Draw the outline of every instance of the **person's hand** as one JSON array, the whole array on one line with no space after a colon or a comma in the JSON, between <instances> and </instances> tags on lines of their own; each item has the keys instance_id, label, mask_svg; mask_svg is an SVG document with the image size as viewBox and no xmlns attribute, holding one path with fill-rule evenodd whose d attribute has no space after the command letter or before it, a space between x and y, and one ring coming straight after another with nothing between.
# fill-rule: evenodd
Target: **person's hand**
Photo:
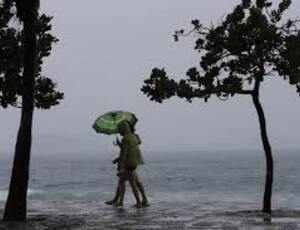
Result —
<instances>
[{"instance_id":1,"label":"person's hand","mask_svg":"<svg viewBox=\"0 0 300 230\"><path fill-rule=\"evenodd\" d=\"M118 163L119 159L120 158L117 158L113 160L112 163L114 164Z\"/></svg>"},{"instance_id":2,"label":"person's hand","mask_svg":"<svg viewBox=\"0 0 300 230\"><path fill-rule=\"evenodd\" d=\"M121 142L118 138L117 136L116 141L113 142L114 147L115 146L117 146L121 147Z\"/></svg>"}]
</instances>

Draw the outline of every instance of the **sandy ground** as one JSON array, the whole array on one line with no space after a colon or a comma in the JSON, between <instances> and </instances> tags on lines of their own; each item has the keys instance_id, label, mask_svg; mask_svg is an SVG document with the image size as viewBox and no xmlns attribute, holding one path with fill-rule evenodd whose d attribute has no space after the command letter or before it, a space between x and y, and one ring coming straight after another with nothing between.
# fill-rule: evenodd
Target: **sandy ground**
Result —
<instances>
[{"instance_id":1,"label":"sandy ground","mask_svg":"<svg viewBox=\"0 0 300 230\"><path fill-rule=\"evenodd\" d=\"M166 229L171 230L182 229L216 229L233 230L237 229L290 230L300 229L300 209L279 209L274 211L272 215L264 215L259 211L252 209L251 205L245 204L238 207L232 204L232 207L209 204L163 203L153 203L147 208L136 209L127 204L122 208L111 207L99 202L57 202L39 203L35 202L30 204L28 219L27 223L6 223L0 222L0 229L27 230L66 230L70 229L79 230L91 230L102 229L109 230L113 229L128 230L147 230ZM4 210L0 210L1 215Z\"/></svg>"}]
</instances>

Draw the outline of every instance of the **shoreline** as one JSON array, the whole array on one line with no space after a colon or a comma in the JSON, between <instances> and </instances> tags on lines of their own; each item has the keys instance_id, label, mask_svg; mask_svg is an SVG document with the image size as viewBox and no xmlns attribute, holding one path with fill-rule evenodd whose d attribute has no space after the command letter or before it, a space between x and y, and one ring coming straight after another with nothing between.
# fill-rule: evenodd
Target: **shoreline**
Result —
<instances>
[{"instance_id":1,"label":"shoreline","mask_svg":"<svg viewBox=\"0 0 300 230\"><path fill-rule=\"evenodd\" d=\"M14 229L15 230L29 230L33 229L42 230L47 230L54 229L58 230L67 229L82 230L103 229L107 230L116 229L124 230L143 229L147 230L170 229L241 229L269 229L273 230L282 229L300 229L300 208L287 208L275 209L271 215L263 214L260 210L254 209L253 204L243 203L236 207L233 205L215 206L216 204L210 203L160 202L153 202L149 207L138 209L133 208L128 204L121 208L112 207L96 201L92 202L40 202L30 201L28 213L28 221L25 223L6 223L0 222L0 230ZM3 209L1 209L0 214L2 215Z\"/></svg>"}]
</instances>

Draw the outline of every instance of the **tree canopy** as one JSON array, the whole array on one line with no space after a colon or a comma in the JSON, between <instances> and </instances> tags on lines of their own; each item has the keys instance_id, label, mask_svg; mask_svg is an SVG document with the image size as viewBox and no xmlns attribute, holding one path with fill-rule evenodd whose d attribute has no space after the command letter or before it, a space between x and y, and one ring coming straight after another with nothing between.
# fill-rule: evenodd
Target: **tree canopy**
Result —
<instances>
[{"instance_id":1,"label":"tree canopy","mask_svg":"<svg viewBox=\"0 0 300 230\"><path fill-rule=\"evenodd\" d=\"M205 27L196 19L192 21L192 29L187 33L183 30L175 31L174 37L176 42L182 37L192 34L196 34L195 49L200 55L200 61L199 66L190 68L186 74L186 78L176 81L168 76L164 69L154 68L149 79L145 80L142 90L151 100L161 103L165 100L174 96L184 98L191 103L194 98L202 98L206 102L214 95L223 100L241 94L251 96L258 115L261 137L266 159L266 173L265 190L263 202L263 212L271 213L271 203L273 180L273 161L272 150L267 133L267 126L263 108L259 98L261 84L266 78L281 77L294 86L300 96L300 31L297 26L300 21L296 19L284 19L284 14L291 4L292 0L282 0L277 7L273 7L273 2L266 0L243 0L216 26Z\"/></svg>"},{"instance_id":2,"label":"tree canopy","mask_svg":"<svg viewBox=\"0 0 300 230\"><path fill-rule=\"evenodd\" d=\"M24 51L22 47L23 36L22 23L19 19L20 17L17 13L16 7L13 1L9 0L0 1L0 103L1 107L6 108L9 106L20 107L21 103L19 101L22 95L23 83L22 78L22 74L24 62L23 58L24 54ZM63 93L57 91L55 82L49 78L42 75L42 67L45 58L49 56L51 52L53 44L58 43L58 39L50 33L52 28L51 23L52 17L43 14L38 16L37 29L37 69L35 79L35 107L42 109L48 109L52 106L57 105L62 98L63 100Z\"/></svg>"},{"instance_id":3,"label":"tree canopy","mask_svg":"<svg viewBox=\"0 0 300 230\"><path fill-rule=\"evenodd\" d=\"M195 49L200 55L200 65L189 69L186 74L186 78L179 81L176 81L169 77L164 69L158 68L153 68L150 78L146 80L142 90L150 99L161 103L164 100L174 96L187 99L190 103L193 98L203 98L206 102L213 94L222 99L226 99L237 94L254 94L255 82L261 82L268 77L281 77L296 87L297 92L300 94L300 33L297 27L299 20L295 19L284 20L284 14L291 4L292 0L282 0L278 6L274 8L271 1L263 0L242 0L240 4L235 7L232 13L228 14L217 26L206 27L200 23L198 19L192 20L192 29L187 32L181 30L175 31L174 37L176 42L182 37L192 34L196 34Z\"/></svg>"}]
</instances>

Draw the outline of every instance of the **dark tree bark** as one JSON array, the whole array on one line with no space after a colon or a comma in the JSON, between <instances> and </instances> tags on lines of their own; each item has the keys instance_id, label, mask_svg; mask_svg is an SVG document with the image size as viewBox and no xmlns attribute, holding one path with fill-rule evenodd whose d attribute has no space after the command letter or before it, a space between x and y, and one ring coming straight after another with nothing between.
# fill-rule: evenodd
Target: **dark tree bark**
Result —
<instances>
[{"instance_id":1,"label":"dark tree bark","mask_svg":"<svg viewBox=\"0 0 300 230\"><path fill-rule=\"evenodd\" d=\"M263 202L263 212L267 213L271 213L271 200L272 196L273 176L273 159L271 147L268 137L267 132L266 121L263 109L259 99L259 92L260 82L258 79L255 84L255 87L254 92L252 96L253 102L255 106L258 115L260 127L261 136L266 158L266 171L265 188Z\"/></svg>"},{"instance_id":2,"label":"dark tree bark","mask_svg":"<svg viewBox=\"0 0 300 230\"><path fill-rule=\"evenodd\" d=\"M26 221L27 201L27 194L29 175L30 154L31 148L32 126L34 103L34 81L36 70L36 51L37 45L36 28L37 14L38 14L35 1L26 1L26 10L29 12L22 12L22 14L27 16L21 19L24 24L23 36L24 59L23 82L22 109L21 120L16 143L14 160L8 196L3 217L4 221Z\"/></svg>"}]
</instances>

